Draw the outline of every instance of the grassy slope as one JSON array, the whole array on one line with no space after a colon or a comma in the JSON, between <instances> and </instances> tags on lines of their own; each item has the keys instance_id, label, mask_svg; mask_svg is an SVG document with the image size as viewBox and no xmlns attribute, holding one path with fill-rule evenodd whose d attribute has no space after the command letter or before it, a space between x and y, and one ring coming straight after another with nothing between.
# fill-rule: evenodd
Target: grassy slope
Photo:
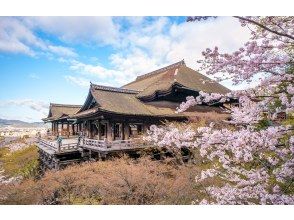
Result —
<instances>
[{"instance_id":1,"label":"grassy slope","mask_svg":"<svg viewBox=\"0 0 294 220\"><path fill-rule=\"evenodd\" d=\"M4 175L11 176L21 176L25 178L28 178L33 177L37 174L38 168L38 154L37 147L33 145L32 145L28 147L14 152L9 153L9 149L5 148L1 148L0 151L0 162L5 172Z\"/></svg>"}]
</instances>

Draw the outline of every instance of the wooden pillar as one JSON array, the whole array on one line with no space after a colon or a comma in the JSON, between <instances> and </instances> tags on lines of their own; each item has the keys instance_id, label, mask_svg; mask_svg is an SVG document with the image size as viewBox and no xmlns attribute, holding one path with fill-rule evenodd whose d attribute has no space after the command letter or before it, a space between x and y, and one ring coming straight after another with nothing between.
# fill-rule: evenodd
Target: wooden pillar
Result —
<instances>
[{"instance_id":1,"label":"wooden pillar","mask_svg":"<svg viewBox=\"0 0 294 220\"><path fill-rule=\"evenodd\" d=\"M58 133L58 123L55 122L54 125L55 123L55 135L59 134Z\"/></svg>"},{"instance_id":2,"label":"wooden pillar","mask_svg":"<svg viewBox=\"0 0 294 220\"><path fill-rule=\"evenodd\" d=\"M92 138L91 129L91 124L89 120L87 123L87 125L88 137L91 138Z\"/></svg>"},{"instance_id":3,"label":"wooden pillar","mask_svg":"<svg viewBox=\"0 0 294 220\"><path fill-rule=\"evenodd\" d=\"M98 123L98 140L101 140L101 124L99 120Z\"/></svg>"},{"instance_id":4,"label":"wooden pillar","mask_svg":"<svg viewBox=\"0 0 294 220\"><path fill-rule=\"evenodd\" d=\"M68 138L70 134L69 126L69 122L67 122L67 134Z\"/></svg>"},{"instance_id":5,"label":"wooden pillar","mask_svg":"<svg viewBox=\"0 0 294 220\"><path fill-rule=\"evenodd\" d=\"M125 131L124 133L125 128L124 130L124 124L126 123L121 123L121 140L124 140L125 138L125 133L124 135Z\"/></svg>"},{"instance_id":6,"label":"wooden pillar","mask_svg":"<svg viewBox=\"0 0 294 220\"><path fill-rule=\"evenodd\" d=\"M113 141L114 139L114 134L113 123L109 122L107 124L107 141Z\"/></svg>"},{"instance_id":7,"label":"wooden pillar","mask_svg":"<svg viewBox=\"0 0 294 220\"><path fill-rule=\"evenodd\" d=\"M64 125L62 121L61 125L61 129L60 133L62 136L63 128L64 130Z\"/></svg>"},{"instance_id":8,"label":"wooden pillar","mask_svg":"<svg viewBox=\"0 0 294 220\"><path fill-rule=\"evenodd\" d=\"M123 125L124 129L124 138L122 139L127 140L129 139L130 132L129 127L129 123L125 122L127 123L123 123L124 127Z\"/></svg>"},{"instance_id":9,"label":"wooden pillar","mask_svg":"<svg viewBox=\"0 0 294 220\"><path fill-rule=\"evenodd\" d=\"M55 123L51 122L51 134L54 134L54 124Z\"/></svg>"}]
</instances>

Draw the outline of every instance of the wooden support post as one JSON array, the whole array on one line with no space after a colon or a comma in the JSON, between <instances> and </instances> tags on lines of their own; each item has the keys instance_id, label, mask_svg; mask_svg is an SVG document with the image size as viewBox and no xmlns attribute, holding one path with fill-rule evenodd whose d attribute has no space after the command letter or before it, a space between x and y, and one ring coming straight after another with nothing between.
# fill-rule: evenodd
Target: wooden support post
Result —
<instances>
[{"instance_id":1,"label":"wooden support post","mask_svg":"<svg viewBox=\"0 0 294 220\"><path fill-rule=\"evenodd\" d=\"M76 131L75 133L75 128L76 124L72 124L71 127L72 125L72 135L75 135Z\"/></svg>"},{"instance_id":2,"label":"wooden support post","mask_svg":"<svg viewBox=\"0 0 294 220\"><path fill-rule=\"evenodd\" d=\"M57 142L57 151L60 152L61 150L61 143L59 142Z\"/></svg>"},{"instance_id":3,"label":"wooden support post","mask_svg":"<svg viewBox=\"0 0 294 220\"><path fill-rule=\"evenodd\" d=\"M67 134L68 138L70 135L69 126L69 122L67 122Z\"/></svg>"},{"instance_id":4,"label":"wooden support post","mask_svg":"<svg viewBox=\"0 0 294 220\"><path fill-rule=\"evenodd\" d=\"M89 126L87 126L88 130L88 137L91 138L92 138L91 124L91 123L89 120L87 125Z\"/></svg>"},{"instance_id":5,"label":"wooden support post","mask_svg":"<svg viewBox=\"0 0 294 220\"><path fill-rule=\"evenodd\" d=\"M107 125L107 141L111 141L110 142L114 140L114 131L113 126L111 122L108 122Z\"/></svg>"},{"instance_id":6,"label":"wooden support post","mask_svg":"<svg viewBox=\"0 0 294 220\"><path fill-rule=\"evenodd\" d=\"M129 125L127 122L123 124L124 126L124 140L128 140L129 138L130 132Z\"/></svg>"},{"instance_id":7,"label":"wooden support post","mask_svg":"<svg viewBox=\"0 0 294 220\"><path fill-rule=\"evenodd\" d=\"M56 136L58 132L58 123L54 122L54 135Z\"/></svg>"},{"instance_id":8,"label":"wooden support post","mask_svg":"<svg viewBox=\"0 0 294 220\"><path fill-rule=\"evenodd\" d=\"M101 140L101 124L99 120L98 123L98 140Z\"/></svg>"}]
</instances>

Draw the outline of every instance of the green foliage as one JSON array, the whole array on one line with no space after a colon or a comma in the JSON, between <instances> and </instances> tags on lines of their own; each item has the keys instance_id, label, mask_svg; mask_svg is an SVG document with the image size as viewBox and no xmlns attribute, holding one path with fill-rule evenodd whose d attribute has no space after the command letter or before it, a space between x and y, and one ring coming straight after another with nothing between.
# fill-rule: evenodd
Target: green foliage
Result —
<instances>
[{"instance_id":1,"label":"green foliage","mask_svg":"<svg viewBox=\"0 0 294 220\"><path fill-rule=\"evenodd\" d=\"M10 176L22 176L23 178L27 178L36 177L38 173L39 162L38 161L38 154L37 147L33 145L32 145L28 147L14 152L9 153L9 149L5 148L0 149L0 162L5 171L5 175Z\"/></svg>"},{"instance_id":2,"label":"green foliage","mask_svg":"<svg viewBox=\"0 0 294 220\"><path fill-rule=\"evenodd\" d=\"M294 115L293 117L294 113L290 113L290 115L289 113L287 119L286 119L281 123L284 125L290 125L294 126Z\"/></svg>"},{"instance_id":3,"label":"green foliage","mask_svg":"<svg viewBox=\"0 0 294 220\"><path fill-rule=\"evenodd\" d=\"M257 131L265 129L272 125L272 122L270 120L266 119L262 119L262 121L261 119L257 125L256 124L256 129Z\"/></svg>"}]
</instances>

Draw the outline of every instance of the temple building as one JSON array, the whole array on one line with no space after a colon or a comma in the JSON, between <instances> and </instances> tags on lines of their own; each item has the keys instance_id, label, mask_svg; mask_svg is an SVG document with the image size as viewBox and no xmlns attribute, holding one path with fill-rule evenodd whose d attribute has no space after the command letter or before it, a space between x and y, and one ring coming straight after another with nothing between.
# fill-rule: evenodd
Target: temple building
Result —
<instances>
[{"instance_id":1,"label":"temple building","mask_svg":"<svg viewBox=\"0 0 294 220\"><path fill-rule=\"evenodd\" d=\"M181 102L185 101L187 96L198 96L200 91L211 93L219 93L223 94L229 92L230 90L196 71L186 66L184 60L137 77L136 80L125 85L120 88L91 84L87 98L82 106L73 105L51 104L48 117L42 120L52 123L52 134L75 135L80 131L89 139L102 140L107 142L132 139L145 132L151 124L158 124L164 121L185 121L198 114L210 112L217 114L222 114L221 105L198 105L189 109L183 113L175 113L176 109Z\"/></svg>"},{"instance_id":2,"label":"temple building","mask_svg":"<svg viewBox=\"0 0 294 220\"><path fill-rule=\"evenodd\" d=\"M81 107L81 105L74 105L62 104L50 103L49 112L49 113L47 117L42 120L46 123L51 123L51 134L54 135L60 134L66 136L72 135L76 135L77 133L77 125L73 125L73 123L68 120L69 116L73 115L79 111Z\"/></svg>"}]
</instances>

